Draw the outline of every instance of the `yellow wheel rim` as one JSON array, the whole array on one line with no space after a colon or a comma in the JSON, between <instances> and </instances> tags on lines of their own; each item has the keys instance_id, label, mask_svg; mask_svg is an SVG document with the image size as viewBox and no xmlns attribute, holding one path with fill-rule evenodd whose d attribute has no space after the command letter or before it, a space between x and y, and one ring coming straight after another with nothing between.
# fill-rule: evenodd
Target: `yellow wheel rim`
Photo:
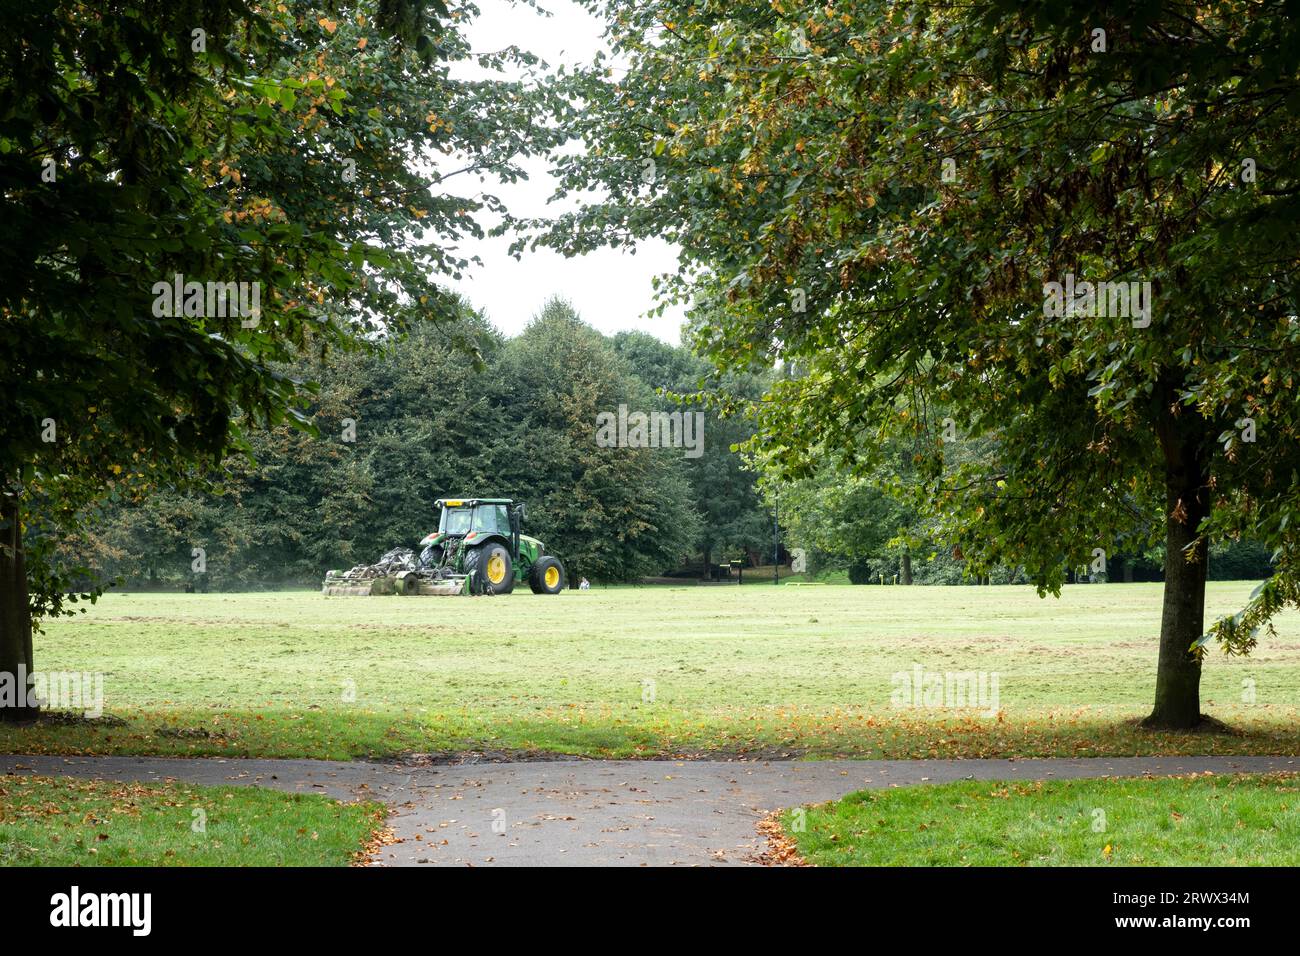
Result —
<instances>
[{"instance_id":1,"label":"yellow wheel rim","mask_svg":"<svg viewBox=\"0 0 1300 956\"><path fill-rule=\"evenodd\" d=\"M559 571L556 567L552 566L546 569L544 576L545 585L549 588L553 588L557 586L559 581Z\"/></svg>"},{"instance_id":2,"label":"yellow wheel rim","mask_svg":"<svg viewBox=\"0 0 1300 956\"><path fill-rule=\"evenodd\" d=\"M489 559L487 565L487 574L489 581L495 584L499 584L504 580L506 572L506 567L504 558L501 554L495 553Z\"/></svg>"}]
</instances>

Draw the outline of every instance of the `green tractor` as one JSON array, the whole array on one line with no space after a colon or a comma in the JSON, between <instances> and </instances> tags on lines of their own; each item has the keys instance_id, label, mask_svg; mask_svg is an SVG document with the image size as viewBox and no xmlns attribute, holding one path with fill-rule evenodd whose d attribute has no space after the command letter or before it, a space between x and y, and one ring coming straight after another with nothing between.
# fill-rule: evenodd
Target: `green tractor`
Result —
<instances>
[{"instance_id":1,"label":"green tractor","mask_svg":"<svg viewBox=\"0 0 1300 956\"><path fill-rule=\"evenodd\" d=\"M502 498L474 499L439 499L436 503L441 510L438 530L427 535L420 543L422 549L416 571L399 574L399 593L420 593L427 585L405 583L412 578L424 583L430 580L458 588L443 593L460 593L467 584L470 594L509 594L517 583L527 582L534 594L556 594L564 589L566 582L565 570L559 559L546 553L544 543L521 532L520 527L525 514L524 506Z\"/></svg>"},{"instance_id":2,"label":"green tractor","mask_svg":"<svg viewBox=\"0 0 1300 956\"><path fill-rule=\"evenodd\" d=\"M327 595L408 595L509 594L517 583L527 582L535 594L558 594L566 585L565 569L559 559L546 553L543 542L521 533L520 528L525 512L524 506L503 498L439 499L436 503L441 510L438 529L421 540L419 555L403 547L386 553L377 565L359 566L347 572L330 571L322 591Z\"/></svg>"}]
</instances>

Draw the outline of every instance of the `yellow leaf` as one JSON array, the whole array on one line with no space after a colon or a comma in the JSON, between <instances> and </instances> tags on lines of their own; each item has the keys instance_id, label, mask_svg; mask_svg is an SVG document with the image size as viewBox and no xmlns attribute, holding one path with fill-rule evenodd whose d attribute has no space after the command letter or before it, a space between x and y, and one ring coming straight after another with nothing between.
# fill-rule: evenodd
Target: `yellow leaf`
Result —
<instances>
[{"instance_id":1,"label":"yellow leaf","mask_svg":"<svg viewBox=\"0 0 1300 956\"><path fill-rule=\"evenodd\" d=\"M325 17L321 17L318 22L321 27L331 34L334 33L337 28L337 23Z\"/></svg>"}]
</instances>

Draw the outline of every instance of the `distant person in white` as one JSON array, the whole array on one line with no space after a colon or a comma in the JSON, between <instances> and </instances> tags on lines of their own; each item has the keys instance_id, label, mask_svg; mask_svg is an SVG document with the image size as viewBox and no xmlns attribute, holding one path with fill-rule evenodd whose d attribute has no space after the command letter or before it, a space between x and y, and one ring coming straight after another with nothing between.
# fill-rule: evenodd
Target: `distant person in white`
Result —
<instances>
[{"instance_id":1,"label":"distant person in white","mask_svg":"<svg viewBox=\"0 0 1300 956\"><path fill-rule=\"evenodd\" d=\"M584 577L580 580L579 589L582 590L590 590L590 582Z\"/></svg>"}]
</instances>

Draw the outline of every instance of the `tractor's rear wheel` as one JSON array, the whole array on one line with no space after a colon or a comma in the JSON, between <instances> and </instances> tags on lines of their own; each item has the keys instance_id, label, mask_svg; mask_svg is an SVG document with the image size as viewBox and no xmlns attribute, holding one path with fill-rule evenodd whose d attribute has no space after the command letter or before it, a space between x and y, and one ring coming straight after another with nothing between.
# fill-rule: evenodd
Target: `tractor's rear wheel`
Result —
<instances>
[{"instance_id":1,"label":"tractor's rear wheel","mask_svg":"<svg viewBox=\"0 0 1300 956\"><path fill-rule=\"evenodd\" d=\"M472 594L507 594L512 591L514 583L513 565L508 549L496 542L491 542L468 552L465 559L466 572L468 573Z\"/></svg>"},{"instance_id":2,"label":"tractor's rear wheel","mask_svg":"<svg viewBox=\"0 0 1300 956\"><path fill-rule=\"evenodd\" d=\"M557 558L547 555L538 559L531 568L529 574L530 589L536 594L558 594L565 588L566 578L563 566Z\"/></svg>"}]
</instances>

